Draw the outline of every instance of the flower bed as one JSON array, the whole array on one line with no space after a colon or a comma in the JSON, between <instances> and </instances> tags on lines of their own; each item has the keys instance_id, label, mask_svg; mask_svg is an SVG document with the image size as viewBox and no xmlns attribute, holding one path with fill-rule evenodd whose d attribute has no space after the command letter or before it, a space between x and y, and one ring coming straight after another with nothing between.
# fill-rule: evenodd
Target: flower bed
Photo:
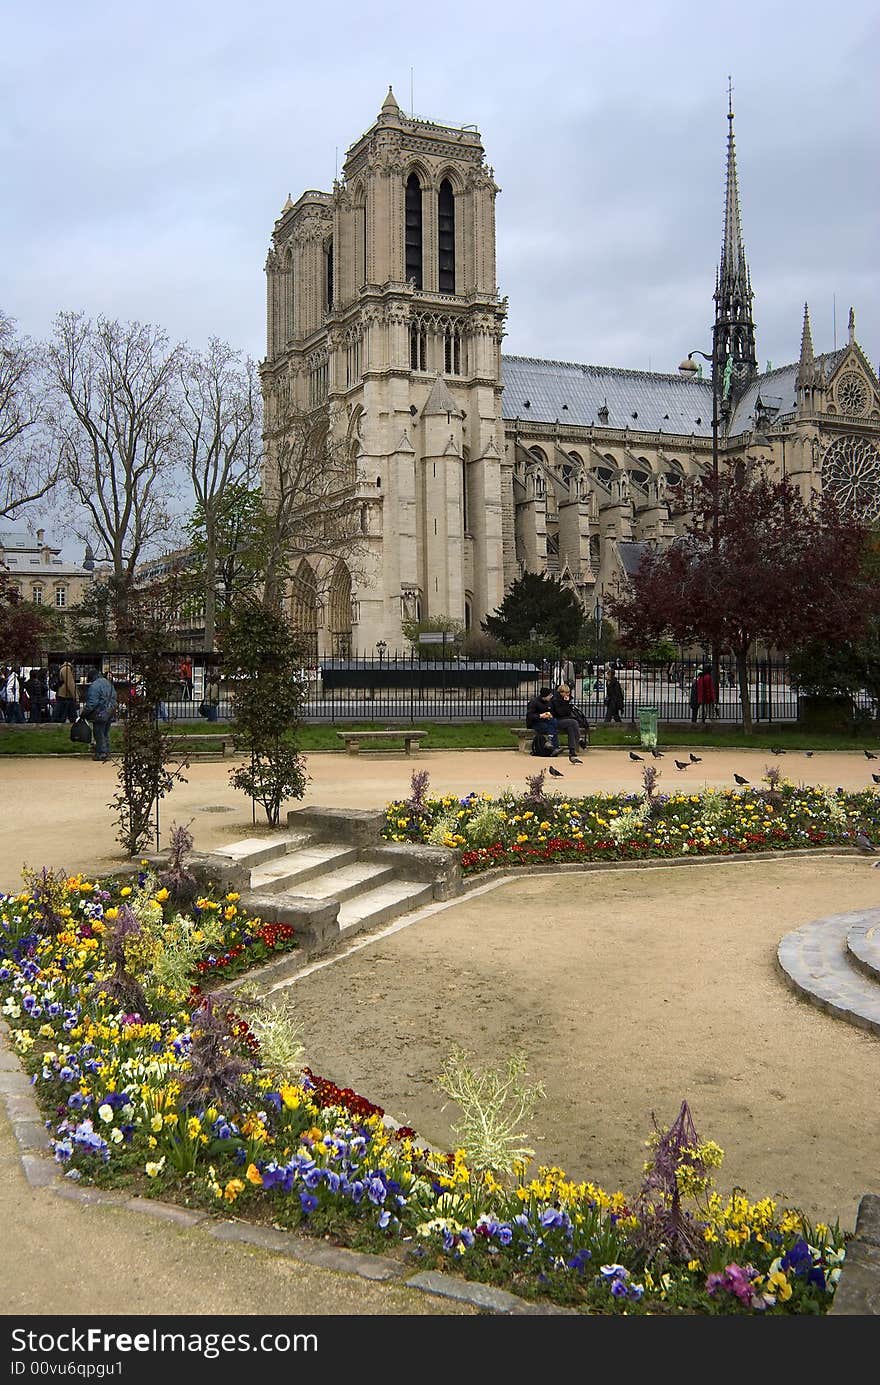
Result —
<instances>
[{"instance_id":1,"label":"flower bed","mask_svg":"<svg viewBox=\"0 0 880 1385\"><path fill-rule=\"evenodd\" d=\"M820 786L794 786L780 781L775 771L768 771L769 787L660 794L655 789L641 794L596 794L580 797L545 791L545 771L533 776L526 793L450 795L428 798L426 772L414 776L412 798L387 805L384 836L391 841L428 843L459 849L464 873L472 874L494 867L559 862L671 859L683 856L730 855L850 843L857 832L880 838L880 797L874 790L850 794Z\"/></svg>"},{"instance_id":2,"label":"flower bed","mask_svg":"<svg viewBox=\"0 0 880 1385\"><path fill-rule=\"evenodd\" d=\"M148 872L127 885L40 874L17 895L0 896L0 1008L46 1115L56 1159L68 1178L165 1197L290 1228L297 1227L426 1266L447 1267L531 1297L545 1296L593 1312L824 1312L831 1300L845 1250L838 1227L812 1226L798 1213L738 1192L724 1197L711 1186L722 1152L696 1135L685 1104L669 1131L656 1131L643 1187L633 1198L570 1180L557 1168L532 1170L520 1151L503 1172L461 1149L447 1156L420 1148L412 1129L389 1130L380 1107L295 1065L278 1016L233 1014L193 983L233 973L293 943L290 932L242 915L236 894L199 896L186 914Z\"/></svg>"}]
</instances>

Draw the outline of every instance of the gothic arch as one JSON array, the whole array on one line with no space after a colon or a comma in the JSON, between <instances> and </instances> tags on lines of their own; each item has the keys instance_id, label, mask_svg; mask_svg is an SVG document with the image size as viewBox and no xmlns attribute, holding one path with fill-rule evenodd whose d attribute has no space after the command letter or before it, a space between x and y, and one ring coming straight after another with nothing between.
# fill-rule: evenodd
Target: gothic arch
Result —
<instances>
[{"instance_id":1,"label":"gothic arch","mask_svg":"<svg viewBox=\"0 0 880 1385\"><path fill-rule=\"evenodd\" d=\"M331 580L328 596L328 625L333 654L345 657L351 652L352 622L352 587L351 574L345 563L339 560Z\"/></svg>"},{"instance_id":2,"label":"gothic arch","mask_svg":"<svg viewBox=\"0 0 880 1385\"><path fill-rule=\"evenodd\" d=\"M443 181L448 180L456 197L462 195L465 190L465 183L460 170L452 165L445 165L434 173L431 177L430 184L434 191L438 192Z\"/></svg>"},{"instance_id":3,"label":"gothic arch","mask_svg":"<svg viewBox=\"0 0 880 1385\"><path fill-rule=\"evenodd\" d=\"M300 563L290 583L290 622L293 629L304 638L310 648L317 650L318 616L318 603L317 582L314 570L304 558Z\"/></svg>"}]
</instances>

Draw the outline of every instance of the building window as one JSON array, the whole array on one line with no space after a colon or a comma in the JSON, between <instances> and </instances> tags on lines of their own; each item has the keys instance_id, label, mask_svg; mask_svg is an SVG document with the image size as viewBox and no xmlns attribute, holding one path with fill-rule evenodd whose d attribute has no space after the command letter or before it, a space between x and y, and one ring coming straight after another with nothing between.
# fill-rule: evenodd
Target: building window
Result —
<instances>
[{"instance_id":1,"label":"building window","mask_svg":"<svg viewBox=\"0 0 880 1385\"><path fill-rule=\"evenodd\" d=\"M43 605L43 587L35 584L32 588L32 602L36 605Z\"/></svg>"},{"instance_id":2,"label":"building window","mask_svg":"<svg viewBox=\"0 0 880 1385\"><path fill-rule=\"evenodd\" d=\"M410 337L411 370L425 371L427 367L427 331L422 324L415 323L411 326Z\"/></svg>"},{"instance_id":3,"label":"building window","mask_svg":"<svg viewBox=\"0 0 880 1385\"><path fill-rule=\"evenodd\" d=\"M456 326L447 326L444 335L444 368L446 374L458 376L466 372L462 370L462 351L461 336L459 330Z\"/></svg>"},{"instance_id":4,"label":"building window","mask_svg":"<svg viewBox=\"0 0 880 1385\"><path fill-rule=\"evenodd\" d=\"M422 259L422 191L418 176L413 172L407 180L405 198L405 260L407 281L414 280L416 290L421 290L423 286Z\"/></svg>"},{"instance_id":5,"label":"building window","mask_svg":"<svg viewBox=\"0 0 880 1385\"><path fill-rule=\"evenodd\" d=\"M455 201L452 186L448 179L444 179L440 187L438 197L438 284L440 293L455 294Z\"/></svg>"},{"instance_id":6,"label":"building window","mask_svg":"<svg viewBox=\"0 0 880 1385\"><path fill-rule=\"evenodd\" d=\"M326 301L325 305L328 311L332 310L334 297L334 274L333 251L333 241L331 237L327 244L325 252L326 268Z\"/></svg>"},{"instance_id":7,"label":"building window","mask_svg":"<svg viewBox=\"0 0 880 1385\"><path fill-rule=\"evenodd\" d=\"M55 590L55 604L57 608L62 609L66 607L67 603L67 590L66 586L58 586Z\"/></svg>"}]
</instances>

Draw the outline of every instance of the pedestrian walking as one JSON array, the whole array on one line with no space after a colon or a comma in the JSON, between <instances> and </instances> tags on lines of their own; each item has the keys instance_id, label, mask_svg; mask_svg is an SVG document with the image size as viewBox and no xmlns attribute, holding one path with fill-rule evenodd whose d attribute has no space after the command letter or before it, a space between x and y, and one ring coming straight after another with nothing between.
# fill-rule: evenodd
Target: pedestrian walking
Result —
<instances>
[{"instance_id":1,"label":"pedestrian walking","mask_svg":"<svg viewBox=\"0 0 880 1385\"><path fill-rule=\"evenodd\" d=\"M702 670L698 667L691 684L689 696L689 703L691 714L691 721L693 725L697 723L699 708L699 687Z\"/></svg>"},{"instance_id":2,"label":"pedestrian walking","mask_svg":"<svg viewBox=\"0 0 880 1385\"><path fill-rule=\"evenodd\" d=\"M25 719L21 704L22 698L22 687L19 675L13 667L7 666L3 674L3 710L7 723L16 724L23 723Z\"/></svg>"},{"instance_id":3,"label":"pedestrian walking","mask_svg":"<svg viewBox=\"0 0 880 1385\"><path fill-rule=\"evenodd\" d=\"M31 668L29 675L24 685L28 699L28 721L32 724L41 724L46 718L46 710L48 706L48 689L44 679L43 671L39 668Z\"/></svg>"},{"instance_id":4,"label":"pedestrian walking","mask_svg":"<svg viewBox=\"0 0 880 1385\"><path fill-rule=\"evenodd\" d=\"M83 714L92 725L95 739L93 757L97 761L107 761L109 757L109 729L115 714L117 703L117 696L113 684L94 667L88 672L88 689Z\"/></svg>"},{"instance_id":5,"label":"pedestrian walking","mask_svg":"<svg viewBox=\"0 0 880 1385\"><path fill-rule=\"evenodd\" d=\"M707 716L713 716L717 702L717 694L710 666L704 666L697 680L697 701L700 712L702 724L706 724Z\"/></svg>"},{"instance_id":6,"label":"pedestrian walking","mask_svg":"<svg viewBox=\"0 0 880 1385\"><path fill-rule=\"evenodd\" d=\"M604 719L607 724L613 722L620 724L622 720L622 715L625 705L625 700L623 690L615 671L610 669L606 686L604 703L605 707L605 715Z\"/></svg>"},{"instance_id":7,"label":"pedestrian walking","mask_svg":"<svg viewBox=\"0 0 880 1385\"><path fill-rule=\"evenodd\" d=\"M56 695L53 718L56 723L62 724L67 722L74 723L77 718L77 709L78 703L76 674L73 665L65 659L58 670L57 677Z\"/></svg>"}]
</instances>

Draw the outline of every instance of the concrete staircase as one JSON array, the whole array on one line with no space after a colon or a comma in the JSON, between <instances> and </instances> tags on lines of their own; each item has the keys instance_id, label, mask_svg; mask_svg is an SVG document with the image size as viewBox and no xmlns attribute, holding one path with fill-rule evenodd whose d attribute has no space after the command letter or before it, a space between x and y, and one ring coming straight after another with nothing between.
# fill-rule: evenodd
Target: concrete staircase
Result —
<instances>
[{"instance_id":1,"label":"concrete staircase","mask_svg":"<svg viewBox=\"0 0 880 1385\"><path fill-rule=\"evenodd\" d=\"M301 943L295 964L289 956L270 965L294 970L306 956L328 951L352 935L375 928L438 899L447 899L461 890L460 867L456 853L440 849L385 843L380 835L385 816L381 813L309 808L289 813L287 831L235 841L199 860L200 873L240 892L245 909L265 920L287 922L296 929Z\"/></svg>"},{"instance_id":2,"label":"concrete staircase","mask_svg":"<svg viewBox=\"0 0 880 1385\"><path fill-rule=\"evenodd\" d=\"M805 999L822 1009L880 1036L880 908L841 914L813 921L784 937L779 944L777 958L781 971L792 988Z\"/></svg>"}]
</instances>

